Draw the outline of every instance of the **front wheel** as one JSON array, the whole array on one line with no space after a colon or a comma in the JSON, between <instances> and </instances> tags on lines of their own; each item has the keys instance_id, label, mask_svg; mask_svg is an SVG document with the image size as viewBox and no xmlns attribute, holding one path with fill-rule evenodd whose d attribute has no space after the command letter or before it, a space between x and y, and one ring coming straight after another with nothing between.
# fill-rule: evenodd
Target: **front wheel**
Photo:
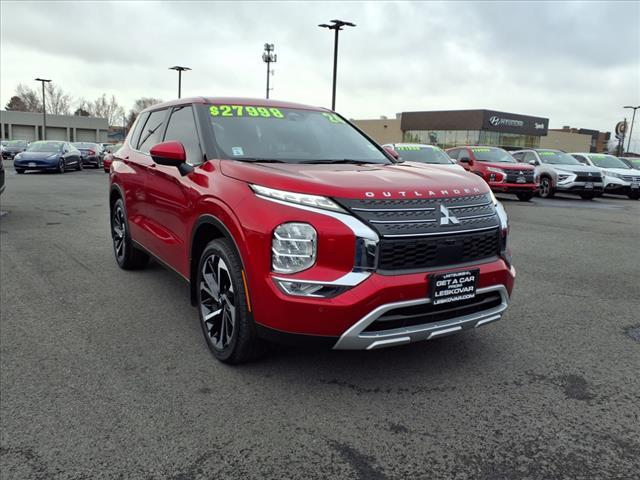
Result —
<instances>
[{"instance_id":1,"label":"front wheel","mask_svg":"<svg viewBox=\"0 0 640 480\"><path fill-rule=\"evenodd\" d=\"M580 197L584 200L591 200L595 197L595 193L591 192L582 192L584 193L580 193Z\"/></svg>"},{"instance_id":2,"label":"front wheel","mask_svg":"<svg viewBox=\"0 0 640 480\"><path fill-rule=\"evenodd\" d=\"M628 197L633 200L637 200L640 199L640 191L636 191L628 194Z\"/></svg>"},{"instance_id":3,"label":"front wheel","mask_svg":"<svg viewBox=\"0 0 640 480\"><path fill-rule=\"evenodd\" d=\"M204 250L200 258L197 279L197 301L201 326L209 349L218 360L231 364L244 362L253 358L261 352L261 342L256 333L253 321L250 317L243 279L241 261L233 246L227 240L219 239L210 242Z\"/></svg>"},{"instance_id":4,"label":"front wheel","mask_svg":"<svg viewBox=\"0 0 640 480\"><path fill-rule=\"evenodd\" d=\"M64 159L60 159L57 169L57 173L61 174L65 173L66 165Z\"/></svg>"},{"instance_id":5,"label":"front wheel","mask_svg":"<svg viewBox=\"0 0 640 480\"><path fill-rule=\"evenodd\" d=\"M22 174L26 171L23 169L15 169L16 173L18 174Z\"/></svg>"},{"instance_id":6,"label":"front wheel","mask_svg":"<svg viewBox=\"0 0 640 480\"><path fill-rule=\"evenodd\" d=\"M529 201L531 200L533 196L533 192L522 192L524 193L519 193L518 192L517 197L520 201L525 201L523 202Z\"/></svg>"},{"instance_id":7,"label":"front wheel","mask_svg":"<svg viewBox=\"0 0 640 480\"><path fill-rule=\"evenodd\" d=\"M113 206L111 216L111 230L114 252L118 264L122 269L129 270L143 268L148 263L149 257L146 253L134 247L129 231L124 206L122 199L118 199Z\"/></svg>"},{"instance_id":8,"label":"front wheel","mask_svg":"<svg viewBox=\"0 0 640 480\"><path fill-rule=\"evenodd\" d=\"M77 171L81 171L83 169L83 165L81 160L78 160L76 168Z\"/></svg>"},{"instance_id":9,"label":"front wheel","mask_svg":"<svg viewBox=\"0 0 640 480\"><path fill-rule=\"evenodd\" d=\"M540 181L539 193L542 198L552 198L555 192L552 185L551 179L548 177L542 177Z\"/></svg>"}]
</instances>

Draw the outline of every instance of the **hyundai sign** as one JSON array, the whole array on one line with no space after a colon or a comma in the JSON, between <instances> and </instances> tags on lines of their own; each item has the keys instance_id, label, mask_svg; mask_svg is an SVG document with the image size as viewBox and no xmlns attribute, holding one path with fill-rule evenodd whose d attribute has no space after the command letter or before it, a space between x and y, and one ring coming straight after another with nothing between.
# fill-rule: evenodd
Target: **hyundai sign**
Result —
<instances>
[{"instance_id":1,"label":"hyundai sign","mask_svg":"<svg viewBox=\"0 0 640 480\"><path fill-rule=\"evenodd\" d=\"M500 112L488 110L484 110L482 130L486 130L509 133L542 136L547 135L548 127L548 119L539 117L534 117L509 113Z\"/></svg>"}]
</instances>

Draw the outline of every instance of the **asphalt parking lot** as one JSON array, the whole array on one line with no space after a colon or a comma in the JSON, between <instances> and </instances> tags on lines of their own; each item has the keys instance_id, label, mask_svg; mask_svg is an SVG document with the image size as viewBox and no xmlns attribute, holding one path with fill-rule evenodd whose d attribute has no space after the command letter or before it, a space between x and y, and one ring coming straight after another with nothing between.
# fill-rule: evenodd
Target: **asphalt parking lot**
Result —
<instances>
[{"instance_id":1,"label":"asphalt parking lot","mask_svg":"<svg viewBox=\"0 0 640 480\"><path fill-rule=\"evenodd\" d=\"M351 478L366 480L412 478L437 479L637 479L640 466L640 201L607 197L588 202L569 197L523 203L503 197L511 221L511 245L518 274L512 304L503 320L469 333L392 349L369 352L342 352L278 348L261 361L233 368L215 361L205 344L194 308L190 307L187 286L175 275L154 263L144 271L126 272L119 270L113 257L108 228L107 175L101 171L16 175L7 161L7 188L0 199L1 285L0 360L0 471L5 479L92 479L96 478L189 479L268 479Z\"/></svg>"}]
</instances>

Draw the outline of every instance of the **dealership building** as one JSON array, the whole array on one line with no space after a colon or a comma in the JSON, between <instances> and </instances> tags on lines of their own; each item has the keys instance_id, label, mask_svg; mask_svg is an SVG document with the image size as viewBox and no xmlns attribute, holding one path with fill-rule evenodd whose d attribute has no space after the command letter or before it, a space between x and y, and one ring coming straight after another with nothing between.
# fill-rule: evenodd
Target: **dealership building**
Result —
<instances>
[{"instance_id":1,"label":"dealership building","mask_svg":"<svg viewBox=\"0 0 640 480\"><path fill-rule=\"evenodd\" d=\"M474 110L425 111L401 112L394 119L384 118L369 120L354 120L355 124L378 142L382 144L404 142L438 145L443 148L465 145L483 145L500 147L509 150L524 148L556 148L568 151L591 151L592 136L575 130L567 131L550 130L548 118L483 109Z\"/></svg>"},{"instance_id":2,"label":"dealership building","mask_svg":"<svg viewBox=\"0 0 640 480\"><path fill-rule=\"evenodd\" d=\"M48 115L46 117L46 139L76 142L82 141L103 143L109 141L107 136L109 131L108 121L102 118L66 115ZM43 139L43 115L38 113L15 111L2 111L0 113L0 137L4 140L17 140L34 141Z\"/></svg>"}]
</instances>

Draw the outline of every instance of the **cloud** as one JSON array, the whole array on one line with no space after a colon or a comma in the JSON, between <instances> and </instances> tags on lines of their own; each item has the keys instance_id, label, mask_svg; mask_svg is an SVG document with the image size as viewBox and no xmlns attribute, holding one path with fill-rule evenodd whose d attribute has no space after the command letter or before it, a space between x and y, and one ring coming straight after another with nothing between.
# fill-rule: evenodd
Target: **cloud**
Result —
<instances>
[{"instance_id":1,"label":"cloud","mask_svg":"<svg viewBox=\"0 0 640 480\"><path fill-rule=\"evenodd\" d=\"M327 2L26 2L3 2L0 23L0 100L6 105L18 82L29 83L38 75L47 75L75 97L95 98L103 92L115 94L126 107L141 95L168 99L176 97L177 78L167 67L180 63L194 70L183 75L183 95L264 96L266 69L261 57L263 43L275 43L278 57L272 82L274 97L323 106L330 105L333 45L333 33L316 25L339 17L358 24L340 34L337 109L351 118L373 118L406 110L489 108L548 117L553 128L568 125L610 131L626 113L621 106L640 101L640 4L636 2L469 2ZM635 129L640 140L640 119Z\"/></svg>"}]
</instances>

